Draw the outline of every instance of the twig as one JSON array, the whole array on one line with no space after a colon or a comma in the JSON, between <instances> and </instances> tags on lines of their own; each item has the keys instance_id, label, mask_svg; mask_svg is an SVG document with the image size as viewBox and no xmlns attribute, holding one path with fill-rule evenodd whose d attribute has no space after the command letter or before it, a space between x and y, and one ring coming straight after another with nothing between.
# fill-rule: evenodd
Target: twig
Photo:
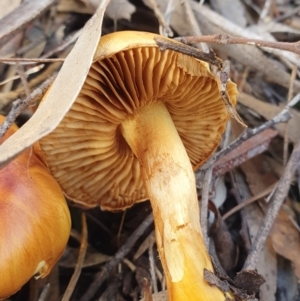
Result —
<instances>
[{"instance_id":1,"label":"twig","mask_svg":"<svg viewBox=\"0 0 300 301\"><path fill-rule=\"evenodd\" d=\"M289 124L288 121L285 125L284 134L283 153L283 166L285 166L287 162L288 154L288 140L289 142L288 131ZM292 69L291 75L290 78L290 82L287 100L287 103L289 103L292 98L293 92L293 88L297 73L298 66L299 65L295 64Z\"/></svg>"},{"instance_id":2,"label":"twig","mask_svg":"<svg viewBox=\"0 0 300 301\"><path fill-rule=\"evenodd\" d=\"M214 165L217 160L231 151L243 143L243 142L257 134L277 124L285 122L291 118L291 114L289 113L289 109L297 104L300 100L300 94L299 92L283 109L283 110L272 119L264 123L258 127L253 129L247 129L241 134L239 138L232 142L229 146L222 150L217 153L212 157L202 166L201 171L204 172L213 165Z\"/></svg>"},{"instance_id":3,"label":"twig","mask_svg":"<svg viewBox=\"0 0 300 301\"><path fill-rule=\"evenodd\" d=\"M156 275L155 270L155 264L153 248L155 241L155 239L153 235L152 238L151 238L148 250L149 254L150 272L151 277L152 281L152 285L154 293L157 293L158 291Z\"/></svg>"},{"instance_id":4,"label":"twig","mask_svg":"<svg viewBox=\"0 0 300 301\"><path fill-rule=\"evenodd\" d=\"M238 146L225 155L221 157L214 163L213 170L213 176L222 175L245 162L246 161L267 150L270 142L278 133L277 131L269 128L255 135L244 141Z\"/></svg>"},{"instance_id":5,"label":"twig","mask_svg":"<svg viewBox=\"0 0 300 301\"><path fill-rule=\"evenodd\" d=\"M72 34L65 39L62 44L61 44L55 48L47 52L41 56L41 59L45 59L48 58L53 55L63 51L64 50L69 46L74 43L75 43L78 38L80 35L82 31L82 29L79 30L73 34Z\"/></svg>"},{"instance_id":6,"label":"twig","mask_svg":"<svg viewBox=\"0 0 300 301\"><path fill-rule=\"evenodd\" d=\"M170 40L168 40L164 38L155 38L154 40L159 47L161 51L167 50L168 49L179 52L206 62L207 62L212 65L217 67L219 69L223 69L223 61L217 57L215 53L212 51L208 53L203 52L199 49L188 46L184 44L177 43Z\"/></svg>"},{"instance_id":7,"label":"twig","mask_svg":"<svg viewBox=\"0 0 300 301\"><path fill-rule=\"evenodd\" d=\"M45 94L46 91L55 79L55 76L53 76L47 80L36 89L27 97L23 100L21 99L17 99L17 100L13 102L12 107L10 111L5 120L0 127L0 138L1 138L15 121L16 119L23 110L31 104L35 102L40 96Z\"/></svg>"},{"instance_id":8,"label":"twig","mask_svg":"<svg viewBox=\"0 0 300 301\"><path fill-rule=\"evenodd\" d=\"M202 33L198 22L196 19L191 7L189 0L182 0L184 5L187 16L188 21L190 24L192 30L192 34L199 36L202 36ZM201 49L208 54L209 50L208 46L204 43L198 43L200 44L196 46Z\"/></svg>"},{"instance_id":9,"label":"twig","mask_svg":"<svg viewBox=\"0 0 300 301\"><path fill-rule=\"evenodd\" d=\"M0 58L0 62L5 63L19 63L23 65L33 64L38 63L43 63L60 62L64 62L65 60L65 58Z\"/></svg>"},{"instance_id":10,"label":"twig","mask_svg":"<svg viewBox=\"0 0 300 301\"><path fill-rule=\"evenodd\" d=\"M278 184L275 188L272 200L263 219L262 224L260 228L250 249L248 256L244 265L243 270L254 270L256 267L260 253L263 247L268 236L270 230L275 220L279 210L287 195L296 170L299 164L300 160L300 141L298 141L294 148L287 165L284 171L284 173Z\"/></svg>"},{"instance_id":11,"label":"twig","mask_svg":"<svg viewBox=\"0 0 300 301\"><path fill-rule=\"evenodd\" d=\"M226 107L229 114L233 118L243 126L247 127L242 120L237 112L235 107L232 103L230 97L227 92L227 84L229 80L229 65L228 61L223 62L220 58L217 57L213 50L208 53L202 51L196 48L192 47L169 40L162 38L154 38L155 42L159 47L161 51L168 49L193 57L206 62L210 64L211 70L215 77L218 82L219 90L220 95Z\"/></svg>"},{"instance_id":12,"label":"twig","mask_svg":"<svg viewBox=\"0 0 300 301\"><path fill-rule=\"evenodd\" d=\"M260 14L259 19L262 21L264 21L268 14L270 10L272 3L273 0L266 0L264 4L264 6Z\"/></svg>"},{"instance_id":13,"label":"twig","mask_svg":"<svg viewBox=\"0 0 300 301\"><path fill-rule=\"evenodd\" d=\"M277 182L276 182L265 189L256 195L251 197L244 201L240 203L236 206L227 212L222 217L223 220L225 220L230 217L230 216L243 208L264 197L265 197L272 192Z\"/></svg>"},{"instance_id":14,"label":"twig","mask_svg":"<svg viewBox=\"0 0 300 301\"><path fill-rule=\"evenodd\" d=\"M152 212L130 236L125 244L118 250L113 259L106 263L102 270L96 274L94 279L88 289L79 301L87 301L92 300L94 295L98 289L104 282L111 272L123 259L129 252L140 237L146 230L153 221L153 217Z\"/></svg>"},{"instance_id":15,"label":"twig","mask_svg":"<svg viewBox=\"0 0 300 301\"><path fill-rule=\"evenodd\" d=\"M27 98L30 94L30 89L27 81L25 72L23 66L18 63L17 64L17 71L20 77L22 83L24 87L24 88Z\"/></svg>"},{"instance_id":16,"label":"twig","mask_svg":"<svg viewBox=\"0 0 300 301\"><path fill-rule=\"evenodd\" d=\"M44 287L38 299L38 301L45 301L47 297L50 287L50 283L47 283Z\"/></svg>"},{"instance_id":17,"label":"twig","mask_svg":"<svg viewBox=\"0 0 300 301\"><path fill-rule=\"evenodd\" d=\"M62 299L62 301L67 301L70 299L78 280L81 273L82 267L83 265L86 252L88 243L87 241L88 233L86 220L86 216L84 212L82 212L81 217L82 223L81 240L78 258L73 275L72 276L67 288Z\"/></svg>"},{"instance_id":18,"label":"twig","mask_svg":"<svg viewBox=\"0 0 300 301\"><path fill-rule=\"evenodd\" d=\"M179 41L185 44L191 44L204 42L207 43L222 44L220 45L237 44L250 45L254 46L265 47L293 52L293 53L300 54L300 41L291 43L286 42L270 41L255 39L248 38L234 37L227 35L219 34L214 35L200 36L194 37L196 36L182 37L176 38L175 40Z\"/></svg>"},{"instance_id":19,"label":"twig","mask_svg":"<svg viewBox=\"0 0 300 301\"><path fill-rule=\"evenodd\" d=\"M163 30L162 35L164 32L167 36L172 37L173 37L174 34L172 30L165 20L163 15L159 9L157 4L155 0L149 0L149 4L150 4L153 11L155 15L158 20L160 26Z\"/></svg>"},{"instance_id":20,"label":"twig","mask_svg":"<svg viewBox=\"0 0 300 301\"><path fill-rule=\"evenodd\" d=\"M205 172L202 189L201 206L200 218L201 224L202 233L204 241L207 247L208 248L209 248L208 229L207 223L208 205L209 196L210 186L212 175L212 166L205 171Z\"/></svg>"}]
</instances>

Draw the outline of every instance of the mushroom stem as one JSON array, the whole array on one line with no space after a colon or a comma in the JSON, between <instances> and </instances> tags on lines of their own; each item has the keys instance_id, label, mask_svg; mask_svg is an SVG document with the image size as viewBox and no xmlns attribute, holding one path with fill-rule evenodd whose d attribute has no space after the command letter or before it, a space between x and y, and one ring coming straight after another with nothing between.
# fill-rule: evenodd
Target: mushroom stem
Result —
<instances>
[{"instance_id":1,"label":"mushroom stem","mask_svg":"<svg viewBox=\"0 0 300 301\"><path fill-rule=\"evenodd\" d=\"M128 116L121 126L121 131L124 137L141 164L142 174L146 189L152 205L155 223L157 244L160 256L166 276L169 296L169 301L208 301L225 300L223 293L215 287L209 286L203 276L204 269L213 270L210 258L205 246L202 236L199 219L199 210L197 198L195 180L192 166L183 144L174 125L168 110L162 102L156 102L138 109L134 115Z\"/></svg>"}]
</instances>

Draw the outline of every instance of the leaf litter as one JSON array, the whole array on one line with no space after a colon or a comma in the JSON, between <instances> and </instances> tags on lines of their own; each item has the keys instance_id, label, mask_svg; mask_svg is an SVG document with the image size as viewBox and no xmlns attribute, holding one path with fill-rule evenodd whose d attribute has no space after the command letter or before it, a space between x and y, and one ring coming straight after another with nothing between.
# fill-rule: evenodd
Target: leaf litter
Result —
<instances>
[{"instance_id":1,"label":"leaf litter","mask_svg":"<svg viewBox=\"0 0 300 301\"><path fill-rule=\"evenodd\" d=\"M222 151L215 154L196 174L197 186L200 191L206 188L208 200L215 198L217 178L222 175L225 189L225 199L210 212L212 225L208 225L210 244L214 245L212 255L235 287L242 287L250 278L237 277L245 272L245 260L257 245L255 241L264 219L274 223L270 234L265 236L254 261L249 265L264 277L265 283L261 285L259 276L253 276L253 281L248 282L248 297L255 292L253 298L270 301L281 300L290 283L295 283L289 294L289 300L296 300L300 294L299 277L300 262L298 254L300 243L299 227L300 215L299 169L295 160L299 155L300 126L299 97L300 86L298 64L298 54L271 47L264 48L257 42L255 46L232 44L220 45L211 38L201 39L203 35L219 35L272 42L289 43L292 47L300 38L298 10L287 1L230 1L231 9L226 1L143 1L120 1L74 0L46 1L12 1L3 11L0 21L0 64L0 110L12 121L16 120L22 127L7 143L0 146L0 166L4 165L56 127L78 94L91 64L94 52L101 34L122 30L143 30L145 26L154 32L177 37L197 36L201 40L194 40L193 46L201 47L204 53L211 48L224 60L230 61L230 70L228 74L240 87L239 104L236 111L250 129L245 131L233 119L224 139L232 142L241 134L239 143L234 142ZM71 237L66 252L75 253L66 260L64 256L49 277L50 287L44 280L31 281L10 300L57 300L66 290L79 256L82 268L77 270L78 282L70 281L73 286L70 300L93 300L95 295L100 300L139 300L144 294L144 300L167 300L165 289L165 280L155 248L151 249L153 244L153 229L150 205L144 202L126 210L125 219L122 213L101 212L98 208L91 210L86 218L88 231L86 255L80 253L79 245L85 241ZM81 228L81 210L70 204L74 230ZM51 77L56 78L47 96L47 101L37 109L35 105L43 96L50 84L46 82ZM277 213L266 219L268 210L274 202L285 203ZM288 157L295 166L284 163L284 137L288 143ZM231 249L224 253L224 240L227 236ZM290 92L294 101L290 107L285 107ZM211 179L203 181L207 169L211 169ZM222 217L239 205L238 209L223 221ZM296 68L296 78L291 76L292 68ZM161 292L152 295L154 286ZM225 278L217 275L216 282ZM279 116L278 121L289 123L272 122ZM249 288L257 283L255 290ZM228 18L235 11L234 18ZM59 99L69 100L63 103Z\"/></svg>"}]
</instances>

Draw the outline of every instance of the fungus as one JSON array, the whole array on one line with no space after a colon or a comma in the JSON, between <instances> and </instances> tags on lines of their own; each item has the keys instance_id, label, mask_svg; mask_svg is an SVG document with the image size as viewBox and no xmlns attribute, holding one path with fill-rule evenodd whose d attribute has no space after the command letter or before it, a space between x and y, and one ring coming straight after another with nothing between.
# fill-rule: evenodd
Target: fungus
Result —
<instances>
[{"instance_id":1,"label":"fungus","mask_svg":"<svg viewBox=\"0 0 300 301\"><path fill-rule=\"evenodd\" d=\"M47 276L56 262L62 254L68 241L70 230L70 217L68 208L63 194L61 189L37 154L30 148L25 151L18 157L0 171L0 189L1 193L0 200L0 280L0 299L6 298L18 291L32 276L43 277ZM17 126L13 125L3 138L0 139L0 144L17 130ZM0 115L0 122L3 122L5 118Z\"/></svg>"},{"instance_id":2,"label":"fungus","mask_svg":"<svg viewBox=\"0 0 300 301\"><path fill-rule=\"evenodd\" d=\"M135 203L149 198L153 209L157 244L167 281L169 301L225 300L223 293L215 287L210 287L203 277L204 268L213 271L210 258L203 241L199 219L199 212L193 168L197 169L216 149L226 125L229 115L220 95L218 81L211 72L208 64L201 61L171 50L161 52L154 41L155 34L136 32L118 32L101 38L94 60L82 89L73 106L56 129L40 141L43 157L51 172L59 183L67 197L87 207L99 205L104 209L111 210L124 209ZM229 81L227 85L227 91L234 106L236 94L236 85Z\"/></svg>"}]
</instances>

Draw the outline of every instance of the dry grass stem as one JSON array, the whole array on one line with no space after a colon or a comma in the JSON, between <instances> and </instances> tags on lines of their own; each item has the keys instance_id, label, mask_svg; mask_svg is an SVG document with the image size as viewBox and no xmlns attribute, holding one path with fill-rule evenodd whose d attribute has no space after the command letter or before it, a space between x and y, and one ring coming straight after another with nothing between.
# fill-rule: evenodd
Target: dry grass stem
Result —
<instances>
[{"instance_id":1,"label":"dry grass stem","mask_svg":"<svg viewBox=\"0 0 300 301\"><path fill-rule=\"evenodd\" d=\"M153 217L152 212L130 236L127 241L119 250L115 255L112 260L105 264L105 265L101 271L95 275L95 277L93 281L85 293L79 301L88 301L92 299L98 289L104 282L107 278L111 272L124 258L132 248L136 242L140 237L153 222Z\"/></svg>"},{"instance_id":2,"label":"dry grass stem","mask_svg":"<svg viewBox=\"0 0 300 301\"><path fill-rule=\"evenodd\" d=\"M23 100L21 99L17 99L17 100L13 102L12 107L10 111L2 125L0 127L0 137L2 137L15 121L18 116L19 116L21 112L31 104L32 104L42 97L45 93L54 80L56 76L53 76L47 80L40 86L36 89L27 97Z\"/></svg>"},{"instance_id":3,"label":"dry grass stem","mask_svg":"<svg viewBox=\"0 0 300 301\"><path fill-rule=\"evenodd\" d=\"M283 148L283 164L284 166L287 164L288 154L288 141L289 143L288 130L289 123L288 121L285 125L284 137ZM291 101L293 94L294 89L293 88L297 73L298 65L294 65L294 66L292 69L290 80L290 84L287 99L287 103L289 103Z\"/></svg>"},{"instance_id":4,"label":"dry grass stem","mask_svg":"<svg viewBox=\"0 0 300 301\"><path fill-rule=\"evenodd\" d=\"M84 212L82 212L81 217L82 230L81 233L81 240L78 258L73 275L72 276L67 288L62 299L62 301L69 301L72 295L80 275L84 261L85 256L88 244L87 240L88 234L86 219L86 216Z\"/></svg>"}]
</instances>

